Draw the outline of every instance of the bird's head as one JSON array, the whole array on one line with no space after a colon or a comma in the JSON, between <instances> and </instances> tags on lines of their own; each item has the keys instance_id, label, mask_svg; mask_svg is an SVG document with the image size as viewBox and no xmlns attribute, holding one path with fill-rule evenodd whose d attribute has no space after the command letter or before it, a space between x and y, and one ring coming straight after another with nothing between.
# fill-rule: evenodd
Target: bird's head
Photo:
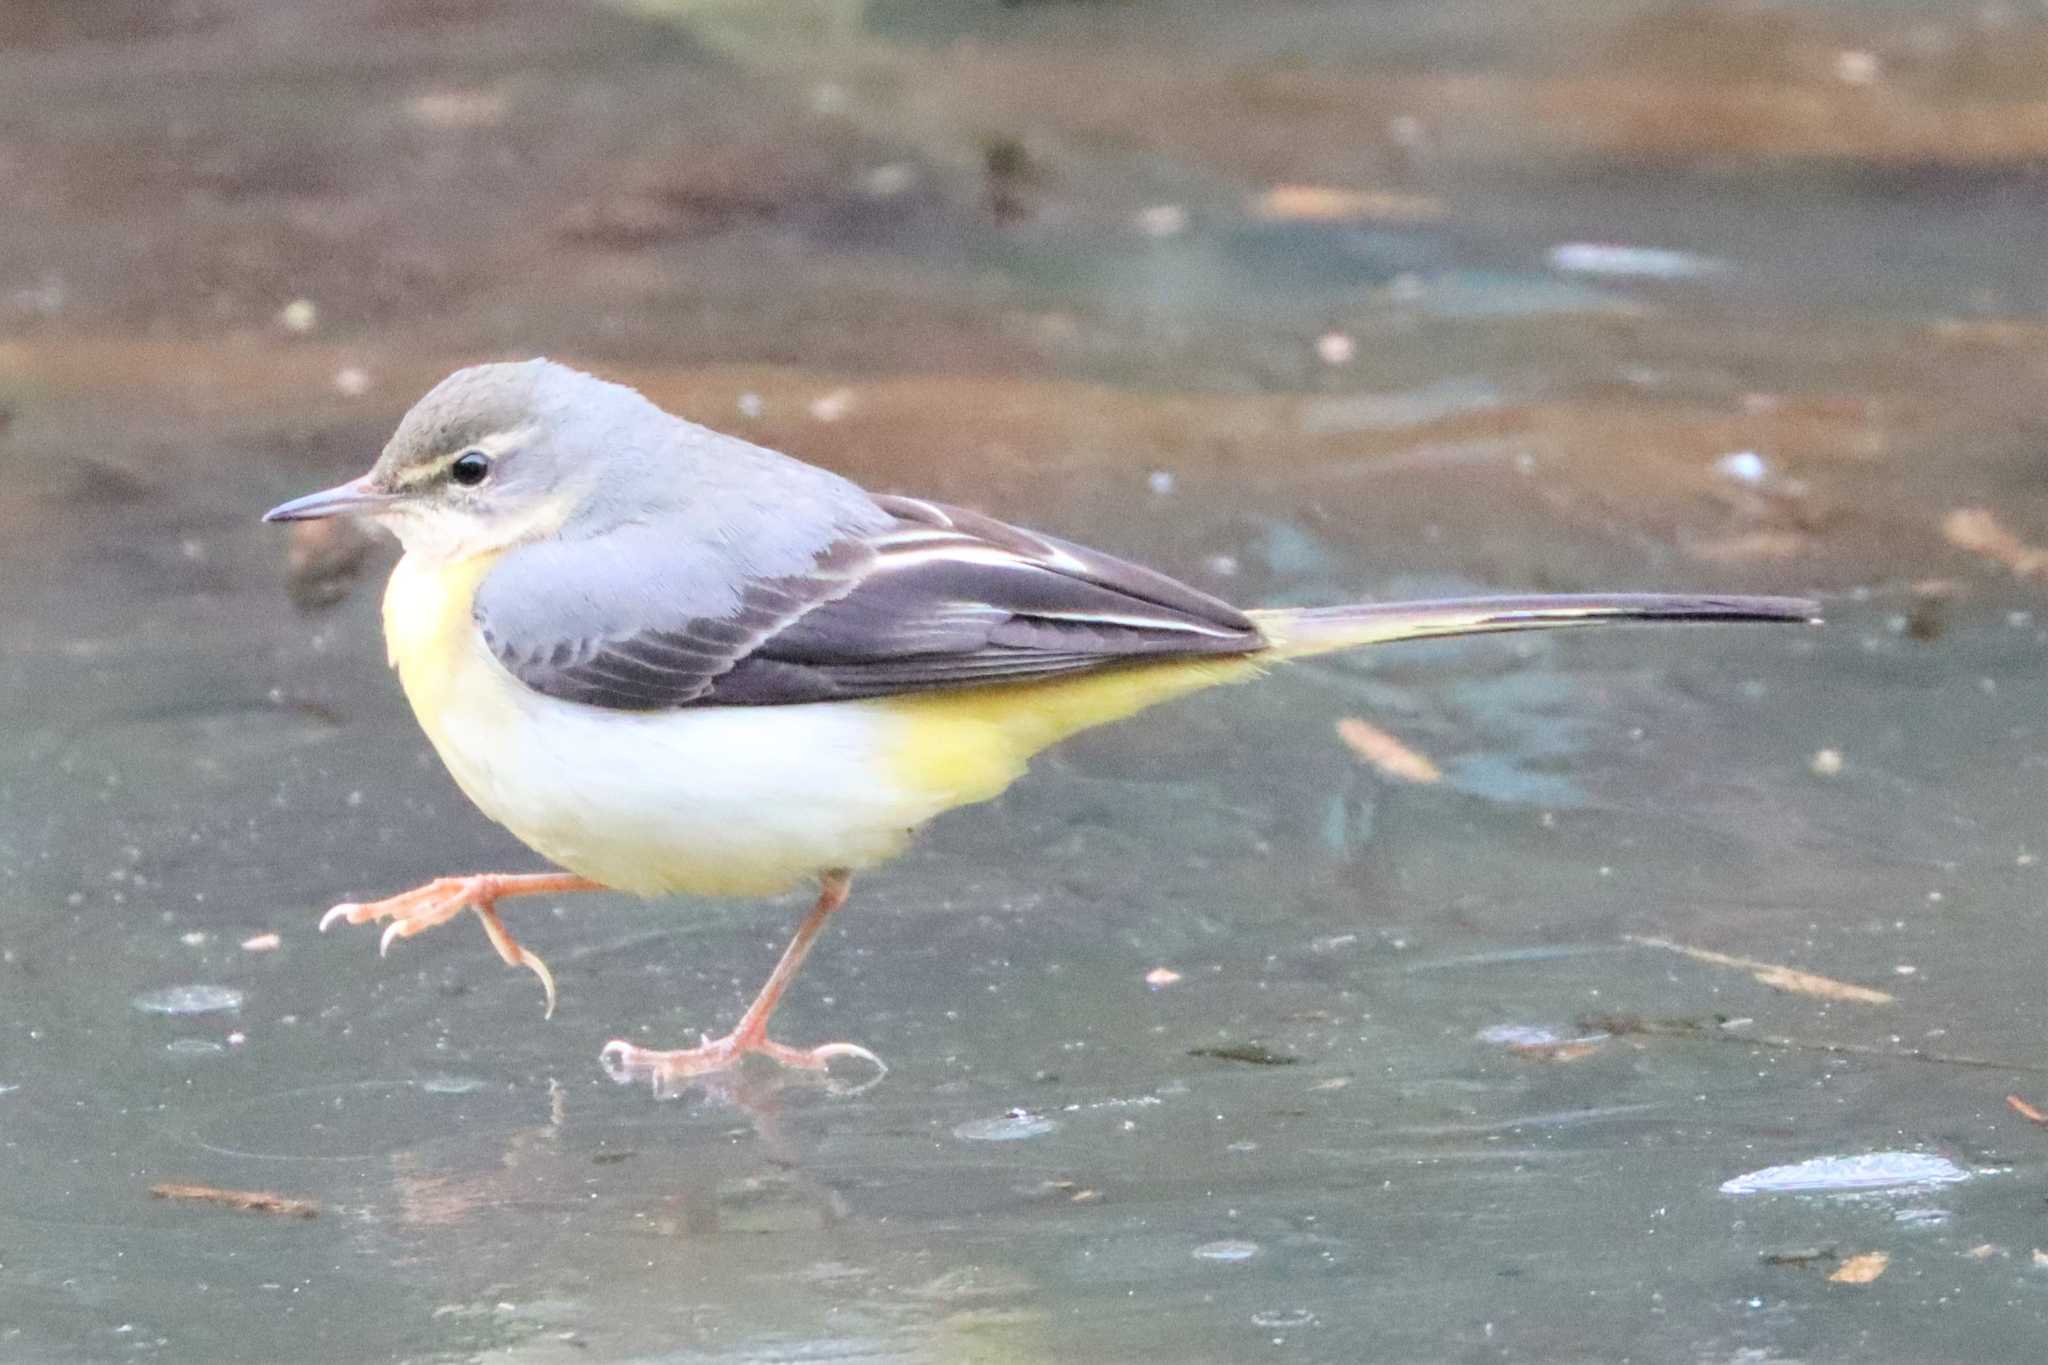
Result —
<instances>
[{"instance_id":1,"label":"bird's head","mask_svg":"<svg viewBox=\"0 0 2048 1365\"><path fill-rule=\"evenodd\" d=\"M391 530L410 552L444 560L497 550L556 532L588 509L674 421L635 391L545 360L481 365L459 370L442 380L406 413L371 470L354 480L286 502L264 514L266 522L302 521L350 514L370 518Z\"/></svg>"}]
</instances>

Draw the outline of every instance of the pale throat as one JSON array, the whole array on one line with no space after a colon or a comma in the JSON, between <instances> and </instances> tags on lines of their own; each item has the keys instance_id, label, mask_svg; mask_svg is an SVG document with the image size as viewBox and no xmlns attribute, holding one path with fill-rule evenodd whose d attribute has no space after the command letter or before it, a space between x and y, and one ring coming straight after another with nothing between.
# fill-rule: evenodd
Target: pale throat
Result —
<instances>
[{"instance_id":1,"label":"pale throat","mask_svg":"<svg viewBox=\"0 0 2048 1365\"><path fill-rule=\"evenodd\" d=\"M482 513L446 507L399 507L377 518L398 539L408 556L442 567L481 556L493 556L515 547L557 534L575 511L575 499L567 494L558 494L518 508Z\"/></svg>"}]
</instances>

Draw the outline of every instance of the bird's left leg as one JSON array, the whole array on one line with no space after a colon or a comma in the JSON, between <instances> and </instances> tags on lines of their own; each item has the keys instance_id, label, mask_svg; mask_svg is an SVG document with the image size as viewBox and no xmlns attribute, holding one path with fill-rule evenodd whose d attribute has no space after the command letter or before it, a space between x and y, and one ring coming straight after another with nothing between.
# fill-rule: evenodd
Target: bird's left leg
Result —
<instances>
[{"instance_id":1,"label":"bird's left leg","mask_svg":"<svg viewBox=\"0 0 2048 1365\"><path fill-rule=\"evenodd\" d=\"M524 895L607 890L602 884L568 873L544 874L477 874L439 878L413 890L376 902L336 904L323 915L318 926L323 934L337 919L355 925L390 919L380 941L380 956L387 953L394 940L412 937L451 919L467 907L477 913L494 948L507 965L524 966L538 975L546 995L546 1017L553 1016L557 990L551 973L542 959L518 943L502 923L494 906L499 899Z\"/></svg>"},{"instance_id":2,"label":"bird's left leg","mask_svg":"<svg viewBox=\"0 0 2048 1365\"><path fill-rule=\"evenodd\" d=\"M835 1058L850 1058L865 1061L884 1073L887 1068L871 1050L848 1042L830 1043L807 1049L790 1047L767 1039L768 1021L830 916L844 904L850 892L851 874L842 870L824 874L818 901L798 929L766 983L730 1034L687 1049L654 1051L617 1038L606 1045L601 1056L608 1074L619 1083L648 1078L661 1091L687 1079L731 1069L749 1053L762 1054L784 1067L823 1072Z\"/></svg>"}]
</instances>

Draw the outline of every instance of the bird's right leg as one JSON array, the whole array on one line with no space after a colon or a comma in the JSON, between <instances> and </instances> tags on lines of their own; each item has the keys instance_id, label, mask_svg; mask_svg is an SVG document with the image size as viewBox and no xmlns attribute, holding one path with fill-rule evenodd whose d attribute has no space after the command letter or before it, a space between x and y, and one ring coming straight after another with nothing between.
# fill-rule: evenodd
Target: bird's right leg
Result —
<instances>
[{"instance_id":1,"label":"bird's right leg","mask_svg":"<svg viewBox=\"0 0 2048 1365\"><path fill-rule=\"evenodd\" d=\"M870 1064L875 1070L871 1085L888 1069L875 1053L855 1043L839 1042L798 1049L767 1038L768 1022L828 919L846 903L852 879L846 871L831 871L823 875L819 898L794 935L769 978L731 1033L686 1049L654 1050L618 1038L604 1045L601 1062L612 1079L622 1084L638 1079L650 1080L658 1093L671 1093L693 1078L732 1070L750 1053L763 1055L785 1068L823 1073L833 1060L849 1058Z\"/></svg>"},{"instance_id":2,"label":"bird's right leg","mask_svg":"<svg viewBox=\"0 0 2048 1365\"><path fill-rule=\"evenodd\" d=\"M477 874L440 878L407 892L376 902L336 904L323 915L318 926L321 933L338 920L355 925L390 920L380 940L380 956L386 954L394 940L412 937L451 919L466 908L476 911L494 948L507 965L527 967L540 978L546 997L546 1017L552 1017L556 1001L555 982L543 959L518 943L499 919L495 901L510 896L607 890L600 884L572 873L542 874Z\"/></svg>"}]
</instances>

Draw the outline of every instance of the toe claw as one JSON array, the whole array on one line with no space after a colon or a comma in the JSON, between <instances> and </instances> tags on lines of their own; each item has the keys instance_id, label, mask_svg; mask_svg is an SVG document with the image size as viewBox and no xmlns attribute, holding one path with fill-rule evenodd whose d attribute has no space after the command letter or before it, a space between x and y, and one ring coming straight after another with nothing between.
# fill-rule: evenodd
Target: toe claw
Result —
<instances>
[{"instance_id":1,"label":"toe claw","mask_svg":"<svg viewBox=\"0 0 2048 1365\"><path fill-rule=\"evenodd\" d=\"M600 1053L600 1063L608 1078L619 1085L629 1084L637 1078L633 1061L635 1046L623 1039L613 1039L606 1043Z\"/></svg>"},{"instance_id":2,"label":"toe claw","mask_svg":"<svg viewBox=\"0 0 2048 1365\"><path fill-rule=\"evenodd\" d=\"M521 964L530 970L539 978L545 993L544 1020L551 1019L556 1010L557 994L555 981L550 970L539 956L522 947L519 951Z\"/></svg>"},{"instance_id":3,"label":"toe claw","mask_svg":"<svg viewBox=\"0 0 2048 1365\"><path fill-rule=\"evenodd\" d=\"M847 1097L860 1095L880 1084L889 1071L888 1066L877 1054L865 1047L847 1042L827 1043L813 1049L811 1053L827 1074L826 1085L831 1092L842 1097ZM839 1058L850 1058L867 1064L873 1068L872 1074L860 1079L851 1079L831 1076L829 1062Z\"/></svg>"},{"instance_id":4,"label":"toe claw","mask_svg":"<svg viewBox=\"0 0 2048 1365\"><path fill-rule=\"evenodd\" d=\"M395 941L417 935L450 920L466 908L476 911L495 950L507 965L523 966L538 977L544 993L544 1017L553 1018L558 1002L557 982L545 961L519 944L504 927L496 912L495 901L501 896L570 890L598 889L595 883L565 874L507 875L477 874L439 878L398 895L368 903L347 902L331 906L319 919L318 930L324 933L338 921L359 925L386 922L378 940L379 957L387 957Z\"/></svg>"},{"instance_id":5,"label":"toe claw","mask_svg":"<svg viewBox=\"0 0 2048 1365\"><path fill-rule=\"evenodd\" d=\"M828 1063L835 1058L850 1058L870 1064L880 1073L886 1073L888 1068L885 1062L874 1052L863 1046L847 1042L837 1042L821 1045L811 1050L811 1055L819 1061Z\"/></svg>"}]
</instances>

